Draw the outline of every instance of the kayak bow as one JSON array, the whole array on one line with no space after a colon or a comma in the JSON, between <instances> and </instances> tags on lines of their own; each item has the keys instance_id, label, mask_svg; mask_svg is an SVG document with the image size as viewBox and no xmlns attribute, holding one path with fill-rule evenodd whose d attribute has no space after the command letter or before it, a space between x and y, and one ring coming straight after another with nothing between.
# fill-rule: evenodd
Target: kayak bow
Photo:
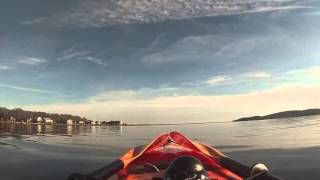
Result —
<instances>
[{"instance_id":1,"label":"kayak bow","mask_svg":"<svg viewBox=\"0 0 320 180\"><path fill-rule=\"evenodd\" d=\"M134 180L161 179L166 169L172 161L178 157L187 155L195 157L201 161L208 173L210 179L221 180L241 180L245 179L268 180L281 180L281 178L271 175L266 171L258 172L258 174L252 174L252 168L235 161L225 155L216 149L204 144L193 141L178 132L173 132L160 135L147 146L140 146L129 150L128 152L118 159L107 165L87 175L87 179L105 179ZM68 179L72 179L71 175Z\"/></svg>"}]
</instances>

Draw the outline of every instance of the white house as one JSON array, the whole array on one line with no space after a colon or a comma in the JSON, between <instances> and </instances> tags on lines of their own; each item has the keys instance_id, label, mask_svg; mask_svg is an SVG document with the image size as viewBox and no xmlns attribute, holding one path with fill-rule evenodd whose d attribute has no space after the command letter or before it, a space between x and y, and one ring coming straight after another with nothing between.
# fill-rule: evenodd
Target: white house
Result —
<instances>
[{"instance_id":1,"label":"white house","mask_svg":"<svg viewBox=\"0 0 320 180\"><path fill-rule=\"evenodd\" d=\"M44 118L45 123L48 124L52 124L53 122L54 121L50 118Z\"/></svg>"},{"instance_id":2,"label":"white house","mask_svg":"<svg viewBox=\"0 0 320 180\"><path fill-rule=\"evenodd\" d=\"M85 122L81 120L81 121L78 122L79 125L84 125L85 123Z\"/></svg>"},{"instance_id":3,"label":"white house","mask_svg":"<svg viewBox=\"0 0 320 180\"><path fill-rule=\"evenodd\" d=\"M91 121L91 123L93 126L96 125L101 125L101 122L99 121Z\"/></svg>"},{"instance_id":4,"label":"white house","mask_svg":"<svg viewBox=\"0 0 320 180\"><path fill-rule=\"evenodd\" d=\"M12 115L10 118L11 123L12 122L16 122L16 117L15 119Z\"/></svg>"},{"instance_id":5,"label":"white house","mask_svg":"<svg viewBox=\"0 0 320 180\"><path fill-rule=\"evenodd\" d=\"M27 118L27 122L26 120L27 123L32 123L32 118Z\"/></svg>"},{"instance_id":6,"label":"white house","mask_svg":"<svg viewBox=\"0 0 320 180\"><path fill-rule=\"evenodd\" d=\"M71 119L68 119L67 121L67 125L73 125L74 123L75 122Z\"/></svg>"},{"instance_id":7,"label":"white house","mask_svg":"<svg viewBox=\"0 0 320 180\"><path fill-rule=\"evenodd\" d=\"M37 123L42 123L43 120L42 117L38 117L37 119Z\"/></svg>"}]
</instances>

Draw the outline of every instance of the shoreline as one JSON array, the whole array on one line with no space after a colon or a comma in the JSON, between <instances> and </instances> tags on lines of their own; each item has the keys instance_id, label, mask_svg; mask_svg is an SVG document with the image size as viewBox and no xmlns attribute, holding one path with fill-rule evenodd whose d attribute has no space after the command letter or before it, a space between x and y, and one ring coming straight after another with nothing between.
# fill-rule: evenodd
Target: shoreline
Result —
<instances>
[{"instance_id":1,"label":"shoreline","mask_svg":"<svg viewBox=\"0 0 320 180\"><path fill-rule=\"evenodd\" d=\"M84 124L74 124L70 125L66 124L50 123L30 123L16 122L12 122L0 121L0 124L5 124L20 125L24 125L28 126L31 125L29 126L34 125L47 125L62 126L128 126L126 125L100 125Z\"/></svg>"},{"instance_id":2,"label":"shoreline","mask_svg":"<svg viewBox=\"0 0 320 180\"><path fill-rule=\"evenodd\" d=\"M6 124L23 125L49 125L66 126L109 126L107 127L112 126L163 126L180 125L191 125L208 124L216 124L229 122L231 121L219 122L199 122L181 123L165 123L147 124L131 124L113 125L101 125L83 124L76 124L70 125L66 124L48 123L30 123L16 122L0 121L0 124Z\"/></svg>"}]
</instances>

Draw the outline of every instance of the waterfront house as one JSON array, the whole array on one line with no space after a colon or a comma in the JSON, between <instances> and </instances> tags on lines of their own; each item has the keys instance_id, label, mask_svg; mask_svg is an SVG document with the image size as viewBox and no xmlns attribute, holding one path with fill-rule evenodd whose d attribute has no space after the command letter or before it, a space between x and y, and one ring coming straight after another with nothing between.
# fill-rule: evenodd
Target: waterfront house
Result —
<instances>
[{"instance_id":1,"label":"waterfront house","mask_svg":"<svg viewBox=\"0 0 320 180\"><path fill-rule=\"evenodd\" d=\"M12 116L10 118L10 122L13 123L17 122L16 121L16 118Z\"/></svg>"},{"instance_id":2,"label":"waterfront house","mask_svg":"<svg viewBox=\"0 0 320 180\"><path fill-rule=\"evenodd\" d=\"M32 122L32 118L27 118L26 122L27 124L31 124Z\"/></svg>"},{"instance_id":3,"label":"waterfront house","mask_svg":"<svg viewBox=\"0 0 320 180\"><path fill-rule=\"evenodd\" d=\"M67 125L71 125L70 126L74 124L74 121L72 119L68 119L67 121Z\"/></svg>"},{"instance_id":4,"label":"waterfront house","mask_svg":"<svg viewBox=\"0 0 320 180\"><path fill-rule=\"evenodd\" d=\"M37 119L37 123L42 123L43 122L43 118L42 117L38 117Z\"/></svg>"},{"instance_id":5,"label":"waterfront house","mask_svg":"<svg viewBox=\"0 0 320 180\"><path fill-rule=\"evenodd\" d=\"M101 123L100 121L91 121L91 125L96 126L94 125L98 126L102 124Z\"/></svg>"},{"instance_id":6,"label":"waterfront house","mask_svg":"<svg viewBox=\"0 0 320 180\"><path fill-rule=\"evenodd\" d=\"M50 118L44 118L44 122L47 124L53 124L54 121Z\"/></svg>"},{"instance_id":7,"label":"waterfront house","mask_svg":"<svg viewBox=\"0 0 320 180\"><path fill-rule=\"evenodd\" d=\"M85 123L85 122L81 120L77 123L80 125L84 125Z\"/></svg>"}]
</instances>

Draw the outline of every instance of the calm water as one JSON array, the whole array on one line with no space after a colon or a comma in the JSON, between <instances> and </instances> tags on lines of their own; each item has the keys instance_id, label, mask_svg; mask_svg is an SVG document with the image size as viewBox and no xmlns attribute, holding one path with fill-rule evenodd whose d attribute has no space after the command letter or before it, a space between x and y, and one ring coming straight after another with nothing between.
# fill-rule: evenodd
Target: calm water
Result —
<instances>
[{"instance_id":1,"label":"calm water","mask_svg":"<svg viewBox=\"0 0 320 180\"><path fill-rule=\"evenodd\" d=\"M228 123L219 123L192 125L160 126L111 127L75 127L40 125L31 126L0 124L0 180L16 180L25 179L36 180L41 179L46 180L63 179L69 174L73 172L87 173L98 167L102 166L126 152L131 147L148 143L155 137L162 132L179 131L187 135L192 139L209 144L219 149L235 159L246 164L250 165L257 162L263 162L267 164L272 172L287 179L320 179L320 116L310 116L310 117L249 122Z\"/></svg>"}]
</instances>

